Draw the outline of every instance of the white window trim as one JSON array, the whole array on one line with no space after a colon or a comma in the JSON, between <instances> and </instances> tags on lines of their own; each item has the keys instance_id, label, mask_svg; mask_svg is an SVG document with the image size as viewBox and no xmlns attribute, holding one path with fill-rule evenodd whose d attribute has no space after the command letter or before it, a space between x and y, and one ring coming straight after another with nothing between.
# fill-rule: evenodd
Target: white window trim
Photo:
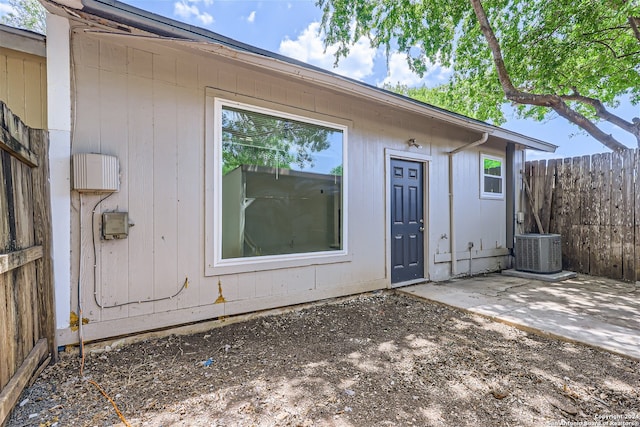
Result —
<instances>
[{"instance_id":1,"label":"white window trim","mask_svg":"<svg viewBox=\"0 0 640 427\"><path fill-rule=\"evenodd\" d=\"M483 199L500 200L504 200L505 196L505 159L504 157L492 155L484 153L480 153L480 160L479 164L480 174L480 198ZM500 161L501 165L501 173L500 177L502 184L502 193L490 193L484 191L484 180L485 176L490 176L495 178L499 178L494 175L484 175L484 159L495 160Z\"/></svg>"},{"instance_id":2,"label":"white window trim","mask_svg":"<svg viewBox=\"0 0 640 427\"><path fill-rule=\"evenodd\" d=\"M347 154L348 126L270 108L225 99L208 92L206 96L205 116L205 275L210 276L324 264L351 261L351 255L348 250L349 233L348 228L348 160ZM342 183L342 249L331 251L226 259L222 259L222 196L222 182L220 178L222 173L222 146L216 142L222 141L221 116L223 106L231 107L322 126L342 131L343 135L342 164L343 168Z\"/></svg>"}]
</instances>

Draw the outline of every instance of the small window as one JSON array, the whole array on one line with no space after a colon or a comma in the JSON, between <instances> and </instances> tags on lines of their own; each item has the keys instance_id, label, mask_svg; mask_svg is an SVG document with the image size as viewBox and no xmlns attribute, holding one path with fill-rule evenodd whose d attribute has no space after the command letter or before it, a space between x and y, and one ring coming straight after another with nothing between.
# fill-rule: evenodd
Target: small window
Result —
<instances>
[{"instance_id":1,"label":"small window","mask_svg":"<svg viewBox=\"0 0 640 427\"><path fill-rule=\"evenodd\" d=\"M480 164L481 174L480 178L481 182L481 198L504 199L504 162L503 158L484 154L481 154L481 166Z\"/></svg>"},{"instance_id":2,"label":"small window","mask_svg":"<svg viewBox=\"0 0 640 427\"><path fill-rule=\"evenodd\" d=\"M345 126L239 103L215 99L215 122L216 130L214 179L217 183L214 213L217 232L214 239L216 265L239 265L247 262L288 260L312 257L345 254L345 190L344 155L347 130Z\"/></svg>"}]
</instances>

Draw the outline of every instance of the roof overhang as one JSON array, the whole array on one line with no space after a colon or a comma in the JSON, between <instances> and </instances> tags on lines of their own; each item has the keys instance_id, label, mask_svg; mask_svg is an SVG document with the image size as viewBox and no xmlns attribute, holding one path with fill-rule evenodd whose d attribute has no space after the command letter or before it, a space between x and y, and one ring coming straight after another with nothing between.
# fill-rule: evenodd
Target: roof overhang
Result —
<instances>
[{"instance_id":1,"label":"roof overhang","mask_svg":"<svg viewBox=\"0 0 640 427\"><path fill-rule=\"evenodd\" d=\"M214 55L225 57L300 80L306 81L378 103L479 133L488 133L491 137L531 149L549 152L554 152L557 147L553 144L508 130L409 98L290 58L245 44L198 27L183 23L112 0L41 0L51 13L71 18L88 20L100 25L101 29L94 32L113 37L148 37L157 42L167 43L184 48L195 49Z\"/></svg>"},{"instance_id":2,"label":"roof overhang","mask_svg":"<svg viewBox=\"0 0 640 427\"><path fill-rule=\"evenodd\" d=\"M10 49L17 51L42 57L46 57L46 40L45 36L35 32L16 28L2 24L0 24L0 47Z\"/></svg>"}]
</instances>

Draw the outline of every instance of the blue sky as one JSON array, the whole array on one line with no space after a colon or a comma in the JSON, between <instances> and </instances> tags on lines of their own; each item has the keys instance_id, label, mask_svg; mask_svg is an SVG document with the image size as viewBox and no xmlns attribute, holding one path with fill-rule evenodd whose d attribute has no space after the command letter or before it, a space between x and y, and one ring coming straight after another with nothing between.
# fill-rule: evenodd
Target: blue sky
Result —
<instances>
[{"instance_id":1,"label":"blue sky","mask_svg":"<svg viewBox=\"0 0 640 427\"><path fill-rule=\"evenodd\" d=\"M433 85L446 81L448 71L436 65L422 78L410 72L403 56L393 54L388 61L382 51L373 49L363 41L352 48L349 56L341 61L337 69L333 67L334 62L333 49L329 48L326 52L318 31L322 13L313 0L126 0L124 3L174 19L205 28L236 40L297 59L375 85L402 83L409 86ZM555 154L528 153L528 159L568 157L610 151L601 144L561 118L552 118L542 123L529 120L518 120L510 112L510 107L506 106L508 121L503 127L559 145ZM611 126L606 129L629 147L634 147L635 141L630 135ZM625 119L640 116L640 108L625 103L617 110ZM0 0L0 16L9 10L7 0Z\"/></svg>"}]
</instances>

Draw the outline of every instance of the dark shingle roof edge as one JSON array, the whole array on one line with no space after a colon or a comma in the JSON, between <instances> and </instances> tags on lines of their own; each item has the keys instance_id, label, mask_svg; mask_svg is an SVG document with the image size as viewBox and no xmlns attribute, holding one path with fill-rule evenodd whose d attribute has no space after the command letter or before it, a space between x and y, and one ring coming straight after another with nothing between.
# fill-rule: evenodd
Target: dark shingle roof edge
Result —
<instances>
[{"instance_id":1,"label":"dark shingle roof edge","mask_svg":"<svg viewBox=\"0 0 640 427\"><path fill-rule=\"evenodd\" d=\"M22 36L28 38L44 42L46 38L46 36L37 32L20 28L15 27L0 23L0 30L5 32Z\"/></svg>"},{"instance_id":2,"label":"dark shingle roof edge","mask_svg":"<svg viewBox=\"0 0 640 427\"><path fill-rule=\"evenodd\" d=\"M426 115L437 113L438 117L446 116L457 125L463 122L478 130L488 132L494 136L538 150L550 152L554 152L557 147L553 144L496 126L410 98L348 77L342 76L322 68L315 66L226 37L214 32L155 14L115 0L81 0L83 6L82 11L98 17L129 26L164 37L174 38L219 44L234 50L254 54L286 63L341 80L348 84L355 85L386 97L392 96L400 102L411 104L415 108L423 109Z\"/></svg>"}]
</instances>

